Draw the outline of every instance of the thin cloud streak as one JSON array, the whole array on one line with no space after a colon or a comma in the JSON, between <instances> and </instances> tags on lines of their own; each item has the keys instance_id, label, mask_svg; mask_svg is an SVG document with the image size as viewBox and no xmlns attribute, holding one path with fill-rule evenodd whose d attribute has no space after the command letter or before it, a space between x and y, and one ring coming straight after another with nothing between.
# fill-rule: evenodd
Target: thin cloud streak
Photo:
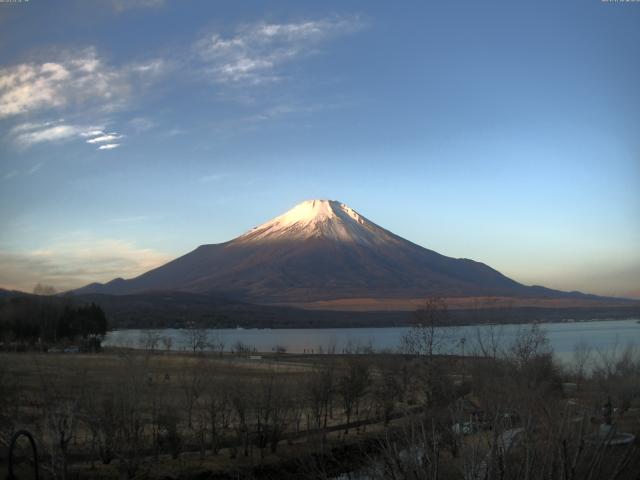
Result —
<instances>
[{"instance_id":1,"label":"thin cloud streak","mask_svg":"<svg viewBox=\"0 0 640 480\"><path fill-rule=\"evenodd\" d=\"M321 43L338 36L355 32L363 27L363 22L357 17L336 17L295 23L272 24L261 22L245 25L237 29L232 36L225 37L217 32L210 33L198 41L194 47L197 54L204 63L207 74L215 83L228 85L241 84L256 85L280 80L282 74L280 70L282 66L315 51Z\"/></svg>"},{"instance_id":2,"label":"thin cloud streak","mask_svg":"<svg viewBox=\"0 0 640 480\"><path fill-rule=\"evenodd\" d=\"M123 136L113 133L109 133L111 134L102 135L89 139L86 142L90 144L101 143L105 143L120 139Z\"/></svg>"},{"instance_id":3,"label":"thin cloud streak","mask_svg":"<svg viewBox=\"0 0 640 480\"><path fill-rule=\"evenodd\" d=\"M45 163L41 162L35 165L28 170L27 170L26 174L29 175L31 175L35 173L39 170L41 169L44 164Z\"/></svg>"},{"instance_id":4,"label":"thin cloud streak","mask_svg":"<svg viewBox=\"0 0 640 480\"><path fill-rule=\"evenodd\" d=\"M213 174L209 175L206 175L199 178L199 181L204 182L202 183L216 182L221 180L230 176L230 174Z\"/></svg>"},{"instance_id":5,"label":"thin cloud streak","mask_svg":"<svg viewBox=\"0 0 640 480\"><path fill-rule=\"evenodd\" d=\"M19 145L27 147L40 143L62 141L68 140L79 135L81 129L78 127L70 125L56 125L58 126L47 127L43 129L22 133L16 137L16 141Z\"/></svg>"},{"instance_id":6,"label":"thin cloud streak","mask_svg":"<svg viewBox=\"0 0 640 480\"><path fill-rule=\"evenodd\" d=\"M28 176L32 175L39 171L44 165L44 162L39 162L28 169L23 171L19 170L13 170L3 175L2 178L5 180L9 180L13 178L21 176L21 175Z\"/></svg>"},{"instance_id":7,"label":"thin cloud streak","mask_svg":"<svg viewBox=\"0 0 640 480\"><path fill-rule=\"evenodd\" d=\"M98 147L98 150L111 150L117 148L121 146L121 144L106 144Z\"/></svg>"},{"instance_id":8,"label":"thin cloud streak","mask_svg":"<svg viewBox=\"0 0 640 480\"><path fill-rule=\"evenodd\" d=\"M104 135L104 132L101 130L90 130L92 131L83 132L82 131L81 136L85 137L89 137L94 136Z\"/></svg>"}]
</instances>

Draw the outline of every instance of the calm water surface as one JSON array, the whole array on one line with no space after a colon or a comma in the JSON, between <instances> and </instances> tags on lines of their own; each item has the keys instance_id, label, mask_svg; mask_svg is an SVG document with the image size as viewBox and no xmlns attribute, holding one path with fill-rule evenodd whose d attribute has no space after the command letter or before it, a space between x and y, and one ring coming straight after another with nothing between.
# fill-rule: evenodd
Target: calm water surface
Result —
<instances>
[{"instance_id":1,"label":"calm water surface","mask_svg":"<svg viewBox=\"0 0 640 480\"><path fill-rule=\"evenodd\" d=\"M318 353L332 351L340 353L370 346L377 351L396 351L400 345L402 337L408 332L409 327L391 327L387 328L338 328L316 329L210 329L209 334L211 339L218 338L224 342L227 350L238 341L255 348L258 352L269 352L282 345L289 353ZM570 357L576 344L580 342L587 343L594 351L609 352L615 349L621 350L630 344L640 347L640 324L638 319L623 320L550 323L541 324L541 328L545 330L551 346L558 358L565 359ZM462 353L461 339L465 339L466 354L471 352L479 334L486 334L489 327L485 326L452 327L450 334L451 339L445 348L446 353ZM104 343L106 346L141 347L148 331L132 329L113 331L108 333ZM182 350L187 348L187 339L184 331L179 329L156 329L160 336L168 336L172 338L172 350ZM514 339L519 329L527 328L527 325L503 325L497 329L502 344L507 345Z\"/></svg>"}]
</instances>

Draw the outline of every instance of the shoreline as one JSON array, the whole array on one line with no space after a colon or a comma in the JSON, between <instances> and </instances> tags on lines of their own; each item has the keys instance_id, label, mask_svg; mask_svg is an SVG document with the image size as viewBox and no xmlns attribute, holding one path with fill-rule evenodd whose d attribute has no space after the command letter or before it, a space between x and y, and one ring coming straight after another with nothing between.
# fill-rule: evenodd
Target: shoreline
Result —
<instances>
[{"instance_id":1,"label":"shoreline","mask_svg":"<svg viewBox=\"0 0 640 480\"><path fill-rule=\"evenodd\" d=\"M469 327L500 326L505 327L523 325L539 324L541 325L575 323L610 322L614 322L635 321L640 323L640 316L633 316L629 317L597 317L586 319L578 319L568 318L564 320L542 320L527 322L513 322L457 323L449 325L439 325L446 328L457 327ZM316 327L307 325L280 327L244 327L240 326L232 327L201 327L205 330L235 330L260 331L283 330L332 330L367 329L408 328L415 326L416 322L399 325L362 325L352 326L343 324L329 327L325 326ZM107 331L107 333L120 332L124 332L134 330L189 330L185 327L128 327L126 328L114 328Z\"/></svg>"}]
</instances>

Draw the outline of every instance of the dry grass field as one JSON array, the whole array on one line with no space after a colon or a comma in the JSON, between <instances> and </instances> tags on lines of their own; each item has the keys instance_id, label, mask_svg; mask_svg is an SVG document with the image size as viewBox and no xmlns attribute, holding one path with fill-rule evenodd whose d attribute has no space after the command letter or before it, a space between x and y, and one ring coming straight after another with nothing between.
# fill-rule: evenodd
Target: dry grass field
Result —
<instances>
[{"instance_id":1,"label":"dry grass field","mask_svg":"<svg viewBox=\"0 0 640 480\"><path fill-rule=\"evenodd\" d=\"M65 456L68 469L83 478L117 478L122 475L118 454L107 465L99 456L95 428L101 415L113 419L100 403L113 398L120 399L126 422L141 421L140 444L163 442L161 437L178 437L157 448L140 446L137 471L133 476L143 474L152 478L207 471L225 474L295 460L332 445L347 446L352 443L358 444L370 434L384 429L372 415L372 404L368 404L364 412L350 413L349 422L363 423L349 437L339 426L347 421L338 398L325 399L325 404L315 407L313 420L306 391L321 368L331 368L337 379L346 359L339 356L265 356L257 360L229 355L149 354L148 352L122 349L96 354L36 353L0 353L3 391L4 444L10 431L20 428L35 433L42 454L51 458L43 463L50 472L60 468L52 463L56 454ZM244 409L256 418L243 419L255 435L263 414L265 423L280 408L287 416L281 420L282 440L276 452L264 445L257 449L254 441L242 452L237 452L244 442L237 430L238 414L234 409ZM219 408L219 429L217 451L212 455L211 441L203 438L212 427L211 408ZM70 436L64 452L59 451L58 438ZM2 449L0 458L6 460L7 451ZM283 406L268 404L270 400L280 402ZM162 419L170 414L174 417L168 421ZM158 428L158 422L169 423Z\"/></svg>"},{"instance_id":2,"label":"dry grass field","mask_svg":"<svg viewBox=\"0 0 640 480\"><path fill-rule=\"evenodd\" d=\"M364 479L467 479L474 472L503 470L503 479L520 479L524 468L529 470L529 478L580 479L599 471L597 478L631 479L640 462L638 441L626 448L584 447L584 440L605 421L602 405L608 398L614 407L611 413L619 431L640 434L640 360L631 352L595 367L593 371L562 370L529 339L502 358L440 357L423 350L421 354L302 355L270 354L255 358L239 355L169 353L138 350L107 350L97 354L43 353L0 353L0 475L6 471L8 437L18 429L28 429L37 438L42 478L87 479L128 479L339 478L344 472L357 471ZM29 479L30 461L23 441L19 443L17 471ZM496 450L504 434L518 436L508 451ZM560 473L570 459L576 471L572 478ZM562 382L576 386L564 392Z\"/></svg>"}]
</instances>

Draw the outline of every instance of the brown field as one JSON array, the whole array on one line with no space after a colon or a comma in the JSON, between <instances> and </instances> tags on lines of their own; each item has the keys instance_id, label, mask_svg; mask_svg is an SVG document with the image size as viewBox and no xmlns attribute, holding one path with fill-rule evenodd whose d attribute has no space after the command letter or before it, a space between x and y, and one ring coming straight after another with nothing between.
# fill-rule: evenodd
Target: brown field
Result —
<instances>
[{"instance_id":1,"label":"brown field","mask_svg":"<svg viewBox=\"0 0 640 480\"><path fill-rule=\"evenodd\" d=\"M448 297L443 299L451 310L462 309L489 309L498 308L502 309L532 307L545 308L588 308L611 307L624 307L634 304L627 300L581 299L525 298L503 297ZM312 310L365 311L414 311L425 303L425 298L350 298L348 299L341 299L289 304L290 306Z\"/></svg>"},{"instance_id":2,"label":"brown field","mask_svg":"<svg viewBox=\"0 0 640 480\"><path fill-rule=\"evenodd\" d=\"M177 411L182 418L178 422L184 444L176 461L171 454L147 451L141 462L145 477L162 478L206 471L217 472L222 475L262 466L292 461L317 451L320 444L346 446L360 443L370 435L384 429L378 420L361 416L349 420L363 423L348 437L340 426L346 423L346 417L337 406L327 422L325 438L320 440L308 418L300 420L311 433L289 432L289 438L281 443L277 453L259 451L253 444L246 455L238 454L236 448L221 448L215 456L209 451L203 455L195 439L199 427L186 425L184 414L189 395L195 395L193 418L203 423L204 398L208 380L215 378L216 386L206 394L217 395L216 388L234 389L239 386L247 388L277 377L280 388L286 387L280 394L296 396L318 365L339 367L344 358L340 355L324 356L267 355L258 360L229 355L149 354L145 352L122 349L100 354L28 353L22 354L0 353L3 383L15 393L17 424L14 429L28 429L40 440L41 451L54 450L55 435L45 418L52 403L69 403L77 399L89 403L111 394L122 394L141 385L144 391L136 393L135 402L147 424L158 399L152 390L160 388L164 409ZM82 478L118 478L121 474L115 460L109 465L102 465L96 454L88 454L92 433L85 417L89 412L76 414L76 426L68 452L69 468ZM221 437L221 443L234 443L232 430L229 426ZM6 461L6 450L0 446L0 466ZM201 385L195 388L192 382L197 378ZM248 398L254 394L246 390ZM152 433L145 430L146 437Z\"/></svg>"}]
</instances>

